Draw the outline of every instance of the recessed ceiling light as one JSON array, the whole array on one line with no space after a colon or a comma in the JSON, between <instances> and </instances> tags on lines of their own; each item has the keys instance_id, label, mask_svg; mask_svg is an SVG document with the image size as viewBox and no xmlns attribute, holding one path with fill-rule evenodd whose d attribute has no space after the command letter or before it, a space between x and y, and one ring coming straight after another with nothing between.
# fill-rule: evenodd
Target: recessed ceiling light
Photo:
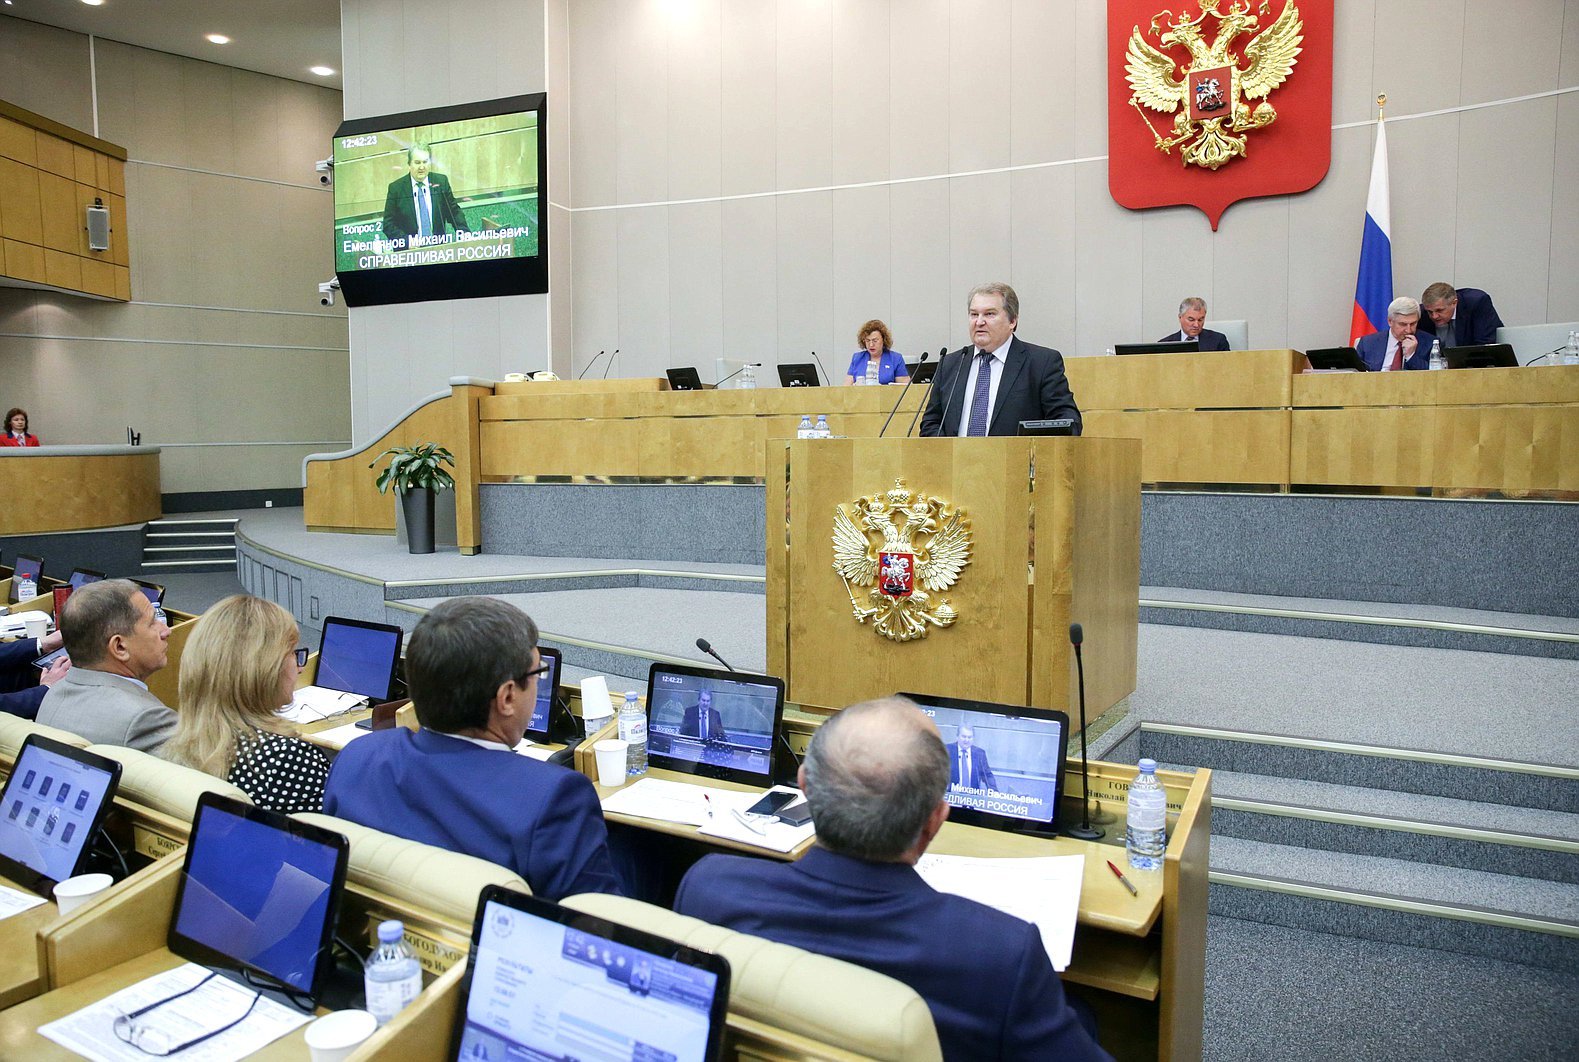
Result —
<instances>
[{"instance_id":1,"label":"recessed ceiling light","mask_svg":"<svg viewBox=\"0 0 1579 1062\"><path fill-rule=\"evenodd\" d=\"M318 76L325 77L334 75L336 71L332 68L321 65L317 65L310 68L310 72Z\"/></svg>"},{"instance_id":2,"label":"recessed ceiling light","mask_svg":"<svg viewBox=\"0 0 1579 1062\"><path fill-rule=\"evenodd\" d=\"M89 6L101 6L106 0L82 0L83 3Z\"/></svg>"},{"instance_id":3,"label":"recessed ceiling light","mask_svg":"<svg viewBox=\"0 0 1579 1062\"><path fill-rule=\"evenodd\" d=\"M222 34L214 33L206 34L206 39L213 44L220 45L231 43L231 38Z\"/></svg>"}]
</instances>

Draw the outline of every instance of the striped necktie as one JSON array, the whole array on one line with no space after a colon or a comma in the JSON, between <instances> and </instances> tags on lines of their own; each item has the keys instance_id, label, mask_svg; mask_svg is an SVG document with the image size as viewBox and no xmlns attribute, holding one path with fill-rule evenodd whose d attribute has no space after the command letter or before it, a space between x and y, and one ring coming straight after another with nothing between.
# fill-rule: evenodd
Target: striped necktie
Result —
<instances>
[{"instance_id":1,"label":"striped necktie","mask_svg":"<svg viewBox=\"0 0 1579 1062\"><path fill-rule=\"evenodd\" d=\"M980 437L987 435L991 381L992 357L988 352L978 351L976 355L977 363L976 381L971 406L967 432L967 436Z\"/></svg>"}]
</instances>

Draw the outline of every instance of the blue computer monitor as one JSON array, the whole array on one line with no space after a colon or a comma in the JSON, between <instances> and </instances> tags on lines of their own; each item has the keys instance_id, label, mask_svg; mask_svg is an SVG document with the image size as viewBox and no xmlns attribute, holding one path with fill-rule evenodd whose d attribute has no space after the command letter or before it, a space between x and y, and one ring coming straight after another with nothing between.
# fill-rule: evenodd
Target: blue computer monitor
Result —
<instances>
[{"instance_id":1,"label":"blue computer monitor","mask_svg":"<svg viewBox=\"0 0 1579 1062\"><path fill-rule=\"evenodd\" d=\"M649 761L653 766L704 776L763 786L772 786L776 736L782 720L785 684L779 678L684 665L655 663L650 668L647 692Z\"/></svg>"},{"instance_id":2,"label":"blue computer monitor","mask_svg":"<svg viewBox=\"0 0 1579 1062\"><path fill-rule=\"evenodd\" d=\"M538 677L537 698L532 717L526 729L526 736L536 741L549 741L552 719L552 708L561 679L562 655L555 649L539 646L540 663L549 669Z\"/></svg>"},{"instance_id":3,"label":"blue computer monitor","mask_svg":"<svg viewBox=\"0 0 1579 1062\"><path fill-rule=\"evenodd\" d=\"M370 698L375 704L390 700L403 633L399 626L330 616L324 621L315 685Z\"/></svg>"},{"instance_id":4,"label":"blue computer monitor","mask_svg":"<svg viewBox=\"0 0 1579 1062\"><path fill-rule=\"evenodd\" d=\"M69 576L68 585L73 592L90 583L101 581L106 578L105 573L85 568L74 568Z\"/></svg>"}]
</instances>

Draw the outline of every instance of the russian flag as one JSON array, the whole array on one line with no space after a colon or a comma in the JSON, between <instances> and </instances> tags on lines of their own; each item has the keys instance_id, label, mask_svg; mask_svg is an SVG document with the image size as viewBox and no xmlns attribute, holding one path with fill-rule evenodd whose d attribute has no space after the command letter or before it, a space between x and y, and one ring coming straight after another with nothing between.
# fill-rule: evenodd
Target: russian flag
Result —
<instances>
[{"instance_id":1,"label":"russian flag","mask_svg":"<svg viewBox=\"0 0 1579 1062\"><path fill-rule=\"evenodd\" d=\"M1384 120L1379 119L1364 223L1349 341L1353 347L1360 337L1382 330L1386 325L1386 310L1393 297L1393 277L1390 233L1389 182Z\"/></svg>"}]
</instances>

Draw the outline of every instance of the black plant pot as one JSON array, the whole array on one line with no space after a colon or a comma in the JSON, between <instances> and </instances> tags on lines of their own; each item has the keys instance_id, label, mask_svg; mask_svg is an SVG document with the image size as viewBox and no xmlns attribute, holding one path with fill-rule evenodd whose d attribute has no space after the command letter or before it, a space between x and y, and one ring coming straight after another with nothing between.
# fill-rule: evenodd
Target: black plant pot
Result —
<instances>
[{"instance_id":1,"label":"black plant pot","mask_svg":"<svg viewBox=\"0 0 1579 1062\"><path fill-rule=\"evenodd\" d=\"M408 539L409 554L430 554L435 552L435 492L429 488L414 488L405 493L401 498Z\"/></svg>"}]
</instances>

